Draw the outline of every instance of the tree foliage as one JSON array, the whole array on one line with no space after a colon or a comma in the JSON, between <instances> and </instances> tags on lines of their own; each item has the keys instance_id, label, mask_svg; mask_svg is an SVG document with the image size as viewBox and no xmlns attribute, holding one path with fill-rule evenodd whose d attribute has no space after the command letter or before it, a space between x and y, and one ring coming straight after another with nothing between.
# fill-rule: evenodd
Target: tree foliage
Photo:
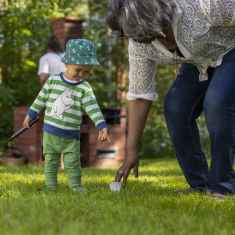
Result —
<instances>
[{"instance_id":1,"label":"tree foliage","mask_svg":"<svg viewBox=\"0 0 235 235\"><path fill-rule=\"evenodd\" d=\"M102 107L119 107L124 104L117 99L117 93L127 89L127 84L120 86L116 82L127 78L128 71L127 50L127 41L122 39L113 37L105 24L105 18L108 0L39 0L0 0L0 95L0 142L8 136L12 130L14 106L30 105L40 88L37 77L37 67L39 58L45 53L48 38L51 33L50 23L51 19L68 16L74 16L84 20L84 37L92 40L96 43L98 56L101 66L97 66L93 71L90 81L95 88L95 92ZM141 156L161 156L171 153L172 149L163 113L163 101L166 93L173 80L175 67L163 66L159 69L158 76L157 89L159 96L158 101L153 104L152 108L142 141ZM207 141L207 134L203 123L203 140Z\"/></svg>"},{"instance_id":2,"label":"tree foliage","mask_svg":"<svg viewBox=\"0 0 235 235\"><path fill-rule=\"evenodd\" d=\"M12 128L14 106L29 105L32 101L40 88L37 77L37 67L39 58L45 53L48 38L51 33L50 22L53 18L63 17L69 15L75 15L79 17L86 17L87 15L86 1L80 1L79 7L76 0L50 0L40 0L3 0L0 11L0 89L1 93L0 104L0 111L1 115L0 122L0 139L2 139L9 135Z\"/></svg>"}]
</instances>

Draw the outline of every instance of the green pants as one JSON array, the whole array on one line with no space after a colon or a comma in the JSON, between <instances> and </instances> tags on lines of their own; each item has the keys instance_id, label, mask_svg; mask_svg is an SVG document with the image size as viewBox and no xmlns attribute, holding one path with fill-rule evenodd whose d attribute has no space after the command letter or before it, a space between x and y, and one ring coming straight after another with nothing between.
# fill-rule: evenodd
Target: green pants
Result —
<instances>
[{"instance_id":1,"label":"green pants","mask_svg":"<svg viewBox=\"0 0 235 235\"><path fill-rule=\"evenodd\" d=\"M43 152L45 159L45 180L46 186L50 189L55 190L57 183L57 174L60 163L61 154L63 154L64 162L64 167L65 173L68 177L69 187L76 190L77 187L81 186L81 175L80 152L80 141L75 139L68 139L61 137L49 134L44 132L43 137Z\"/></svg>"}]
</instances>

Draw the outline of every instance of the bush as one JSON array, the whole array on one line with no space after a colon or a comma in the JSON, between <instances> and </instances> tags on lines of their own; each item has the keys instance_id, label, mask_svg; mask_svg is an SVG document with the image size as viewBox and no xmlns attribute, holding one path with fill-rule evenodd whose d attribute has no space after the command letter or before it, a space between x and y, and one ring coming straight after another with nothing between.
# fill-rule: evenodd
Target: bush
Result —
<instances>
[{"instance_id":1,"label":"bush","mask_svg":"<svg viewBox=\"0 0 235 235\"><path fill-rule=\"evenodd\" d=\"M141 145L140 157L152 157L156 158L164 156L173 156L173 151L170 138L168 132L165 121L164 114L164 102L165 96L173 81L174 81L176 66L159 66L157 76L157 85L156 89L158 94L158 100L153 103L148 119L146 127L144 133Z\"/></svg>"},{"instance_id":2,"label":"bush","mask_svg":"<svg viewBox=\"0 0 235 235\"><path fill-rule=\"evenodd\" d=\"M14 91L9 88L2 85L0 85L0 115L1 113L0 120L0 150L6 143L6 141L8 137L12 131L12 127L11 123L13 122L13 112L12 107L14 104Z\"/></svg>"}]
</instances>

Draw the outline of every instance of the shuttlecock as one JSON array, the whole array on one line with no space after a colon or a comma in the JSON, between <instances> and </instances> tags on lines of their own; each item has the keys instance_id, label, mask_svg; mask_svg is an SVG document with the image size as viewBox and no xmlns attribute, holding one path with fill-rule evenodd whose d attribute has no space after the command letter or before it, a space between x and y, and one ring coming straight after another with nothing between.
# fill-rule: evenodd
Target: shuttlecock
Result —
<instances>
[{"instance_id":1,"label":"shuttlecock","mask_svg":"<svg viewBox=\"0 0 235 235\"><path fill-rule=\"evenodd\" d=\"M112 182L112 184L111 182L109 186L111 191L118 192L121 190L121 183L119 182Z\"/></svg>"}]
</instances>

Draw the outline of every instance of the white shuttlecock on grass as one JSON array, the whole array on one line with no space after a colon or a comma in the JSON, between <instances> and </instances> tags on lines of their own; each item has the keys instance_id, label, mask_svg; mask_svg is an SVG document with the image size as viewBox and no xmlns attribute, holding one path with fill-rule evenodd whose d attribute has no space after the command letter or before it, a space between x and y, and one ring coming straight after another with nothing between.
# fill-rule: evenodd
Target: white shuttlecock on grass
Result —
<instances>
[{"instance_id":1,"label":"white shuttlecock on grass","mask_svg":"<svg viewBox=\"0 0 235 235\"><path fill-rule=\"evenodd\" d=\"M121 183L119 182L112 182L112 184L111 182L109 186L111 191L118 192L121 190Z\"/></svg>"}]
</instances>

